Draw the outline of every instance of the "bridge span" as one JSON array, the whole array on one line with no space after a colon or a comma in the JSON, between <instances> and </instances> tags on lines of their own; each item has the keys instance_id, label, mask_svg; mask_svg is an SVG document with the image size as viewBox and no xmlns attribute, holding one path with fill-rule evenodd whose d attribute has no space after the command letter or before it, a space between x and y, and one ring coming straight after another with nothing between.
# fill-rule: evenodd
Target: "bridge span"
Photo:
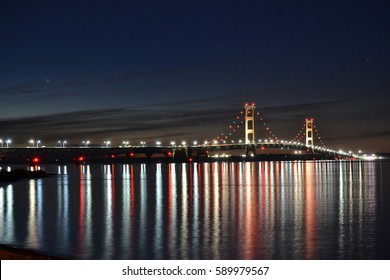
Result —
<instances>
[{"instance_id":1,"label":"bridge span","mask_svg":"<svg viewBox=\"0 0 390 280\"><path fill-rule=\"evenodd\" d=\"M193 145L186 145L184 140L182 145L176 145L173 141L168 145L162 145L161 141L156 141L156 146L149 146L142 140L140 146L130 146L128 141L123 141L123 146L113 147L111 141L104 141L104 146L93 146L89 140L85 141L79 146L70 145L67 141L58 141L57 146L43 147L41 141L30 139L28 147L13 147L11 139L4 141L0 138L0 163L38 163L67 162L71 161L80 163L84 162L113 161L149 161L153 160L166 161L201 161L225 159L236 160L260 160L287 159L291 160L320 159L374 159L374 155L367 157L360 152L356 154L350 152L338 151L326 148L312 118L306 118L305 122L293 140L282 140L276 136L257 111L254 103L250 104L246 103L242 111L227 128L228 129L210 140L198 145L196 140ZM235 139L234 135L238 136L239 129L243 130L244 141ZM263 140L257 140L260 133L255 131L264 129ZM256 123L260 123L261 129L256 129ZM320 146L315 145L315 135L318 142Z\"/></svg>"},{"instance_id":2,"label":"bridge span","mask_svg":"<svg viewBox=\"0 0 390 280\"><path fill-rule=\"evenodd\" d=\"M142 147L138 146L124 147L61 147L25 148L0 148L0 163L31 163L29 164L64 162L73 162L77 163L90 162L112 161L125 162L149 161L153 160L162 161L179 161L183 162L190 161L205 161L221 159L228 160L259 160L284 159L294 160L317 159L358 159L358 155L346 154L318 147L307 146L301 143L261 142L254 144L245 144L241 143L233 144L214 144L191 146L148 146Z\"/></svg>"}]
</instances>

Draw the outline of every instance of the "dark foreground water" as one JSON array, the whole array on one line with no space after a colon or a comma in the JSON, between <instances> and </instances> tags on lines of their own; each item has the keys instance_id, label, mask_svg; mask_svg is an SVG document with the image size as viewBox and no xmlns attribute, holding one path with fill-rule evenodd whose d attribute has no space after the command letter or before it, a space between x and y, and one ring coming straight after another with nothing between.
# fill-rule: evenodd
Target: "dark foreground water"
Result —
<instances>
[{"instance_id":1,"label":"dark foreground water","mask_svg":"<svg viewBox=\"0 0 390 280\"><path fill-rule=\"evenodd\" d=\"M390 218L390 162L343 162L317 161L309 162L212 163L192 164L153 164L73 165L46 165L39 168L58 175L43 179L18 181L10 184L0 183L0 243L32 249L68 258L93 259L390 259L389 228Z\"/></svg>"}]
</instances>

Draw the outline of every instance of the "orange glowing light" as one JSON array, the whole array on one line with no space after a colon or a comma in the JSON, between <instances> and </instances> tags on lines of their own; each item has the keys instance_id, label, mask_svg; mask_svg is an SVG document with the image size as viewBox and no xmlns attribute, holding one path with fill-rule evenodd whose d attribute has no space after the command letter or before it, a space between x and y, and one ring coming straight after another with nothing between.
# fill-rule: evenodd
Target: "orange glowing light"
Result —
<instances>
[{"instance_id":1,"label":"orange glowing light","mask_svg":"<svg viewBox=\"0 0 390 280\"><path fill-rule=\"evenodd\" d=\"M39 162L39 158L37 157L35 157L31 160L35 163L38 163Z\"/></svg>"},{"instance_id":2,"label":"orange glowing light","mask_svg":"<svg viewBox=\"0 0 390 280\"><path fill-rule=\"evenodd\" d=\"M84 157L83 156L79 156L78 159L78 161L82 162L83 160L84 162Z\"/></svg>"}]
</instances>

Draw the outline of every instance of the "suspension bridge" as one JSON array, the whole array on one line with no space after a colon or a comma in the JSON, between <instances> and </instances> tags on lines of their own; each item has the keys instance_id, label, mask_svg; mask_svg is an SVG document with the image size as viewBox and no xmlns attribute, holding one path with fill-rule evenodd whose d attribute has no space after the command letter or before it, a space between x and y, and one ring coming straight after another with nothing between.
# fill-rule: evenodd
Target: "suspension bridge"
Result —
<instances>
[{"instance_id":1,"label":"suspension bridge","mask_svg":"<svg viewBox=\"0 0 390 280\"><path fill-rule=\"evenodd\" d=\"M292 160L325 159L333 160L342 159L368 159L367 156L333 149L326 147L312 118L306 118L300 129L293 138L287 140L277 137L271 128L257 110L254 103L246 103L243 109L225 129L214 137L201 143L193 140L192 144L171 142L165 145L157 141L155 145L147 145L145 141L136 146L131 146L128 142L118 146L112 146L105 142L103 146L95 146L84 143L79 146L67 145L63 141L60 146L48 147L40 147L36 146L19 148L13 147L0 147L0 163L19 163L26 162L32 164L73 161L77 163L107 161L125 162L148 161L154 160L161 161L178 161L185 162L227 159L236 160ZM374 159L373 155L369 159Z\"/></svg>"}]
</instances>

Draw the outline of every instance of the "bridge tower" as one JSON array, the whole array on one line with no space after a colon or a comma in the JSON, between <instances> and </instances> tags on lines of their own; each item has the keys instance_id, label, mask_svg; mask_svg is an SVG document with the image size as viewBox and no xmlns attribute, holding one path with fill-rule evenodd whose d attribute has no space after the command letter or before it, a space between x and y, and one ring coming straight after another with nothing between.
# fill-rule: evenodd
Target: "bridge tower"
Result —
<instances>
[{"instance_id":1,"label":"bridge tower","mask_svg":"<svg viewBox=\"0 0 390 280\"><path fill-rule=\"evenodd\" d=\"M313 142L314 137L313 132L313 118L306 118L306 146L313 146L314 144L314 140Z\"/></svg>"},{"instance_id":2,"label":"bridge tower","mask_svg":"<svg viewBox=\"0 0 390 280\"><path fill-rule=\"evenodd\" d=\"M253 102L252 105L248 105L248 103L246 103L245 106L245 143L248 144L254 144L255 142L255 105Z\"/></svg>"}]
</instances>

